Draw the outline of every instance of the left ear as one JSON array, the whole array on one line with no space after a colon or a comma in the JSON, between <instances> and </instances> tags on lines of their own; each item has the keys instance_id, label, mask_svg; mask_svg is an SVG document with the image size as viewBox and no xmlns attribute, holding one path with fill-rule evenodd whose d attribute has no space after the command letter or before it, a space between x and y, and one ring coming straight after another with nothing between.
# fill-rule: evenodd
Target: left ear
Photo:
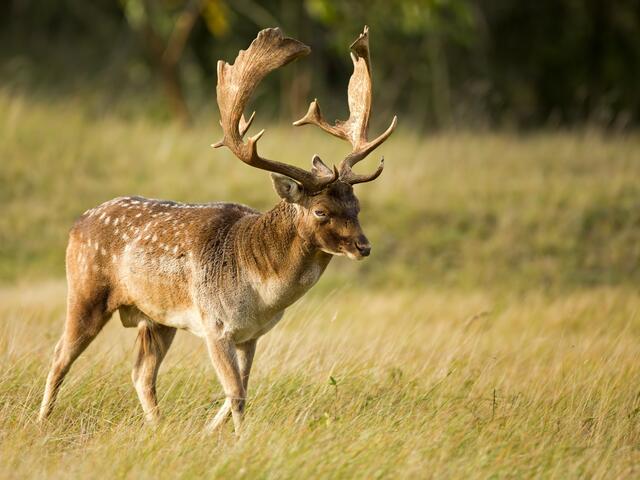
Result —
<instances>
[{"instance_id":1,"label":"left ear","mask_svg":"<svg viewBox=\"0 0 640 480\"><path fill-rule=\"evenodd\" d=\"M298 203L302 198L304 194L303 187L299 183L287 176L275 173L271 173L271 178L276 192L281 198L290 203Z\"/></svg>"}]
</instances>

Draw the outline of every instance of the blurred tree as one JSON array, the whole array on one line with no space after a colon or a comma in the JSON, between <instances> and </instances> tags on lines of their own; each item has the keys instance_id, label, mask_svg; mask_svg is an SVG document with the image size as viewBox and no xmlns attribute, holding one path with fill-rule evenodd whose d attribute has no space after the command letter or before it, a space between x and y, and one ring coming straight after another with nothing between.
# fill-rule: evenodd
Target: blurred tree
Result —
<instances>
[{"instance_id":1,"label":"blurred tree","mask_svg":"<svg viewBox=\"0 0 640 480\"><path fill-rule=\"evenodd\" d=\"M637 124L640 119L640 1L634 0L540 0L533 2L507 0L118 0L6 0L0 3L0 86L65 95L87 90L110 100L101 102L107 110L119 102L133 105L141 98L154 107L142 110L167 117L157 106L166 104L174 117L187 123L199 102L210 110L217 58L231 59L254 38L259 29L276 25L313 47L313 55L268 78L255 98L262 115L279 116L288 120L303 113L312 93L322 97L327 114L343 117L346 112L346 86L352 68L345 48L366 24L370 25L376 98L374 104L381 119L398 112L418 130L473 125L532 127L549 124L570 125L592 122L617 128ZM168 102L155 101L156 84L162 88Z\"/></svg>"},{"instance_id":2,"label":"blurred tree","mask_svg":"<svg viewBox=\"0 0 640 480\"><path fill-rule=\"evenodd\" d=\"M345 48L365 23L371 26L373 33L373 63L383 65L376 73L381 75L385 88L382 93L381 104L388 110L397 108L400 102L403 109L411 109L413 117L419 119L422 124L430 123L438 127L452 126L452 105L449 55L455 55L454 50L470 48L478 39L477 29L473 10L469 0L306 0L306 9L313 18L339 33L332 35L331 45L334 50L343 52ZM348 28L341 28L345 17L350 19Z\"/></svg>"},{"instance_id":3,"label":"blurred tree","mask_svg":"<svg viewBox=\"0 0 640 480\"><path fill-rule=\"evenodd\" d=\"M184 124L190 123L191 118L182 87L179 65L186 44L196 22L207 0L189 0L185 2L176 9L174 5L169 5L149 0L122 0L123 8L127 20L133 29L139 33L163 81L164 89L174 115ZM219 30L223 24L216 16L208 13L209 23ZM209 3L218 3L214 1Z\"/></svg>"}]
</instances>

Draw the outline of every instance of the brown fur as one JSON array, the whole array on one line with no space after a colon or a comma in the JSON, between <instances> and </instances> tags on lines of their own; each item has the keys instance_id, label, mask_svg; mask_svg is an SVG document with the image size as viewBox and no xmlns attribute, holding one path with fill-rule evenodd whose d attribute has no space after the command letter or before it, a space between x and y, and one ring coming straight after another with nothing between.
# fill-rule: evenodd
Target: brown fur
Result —
<instances>
[{"instance_id":1,"label":"brown fur","mask_svg":"<svg viewBox=\"0 0 640 480\"><path fill-rule=\"evenodd\" d=\"M146 327L147 328L140 328L137 335L136 340L141 356L146 356L152 353L153 349L156 345L161 345L161 341L156 333L155 329Z\"/></svg>"}]
</instances>

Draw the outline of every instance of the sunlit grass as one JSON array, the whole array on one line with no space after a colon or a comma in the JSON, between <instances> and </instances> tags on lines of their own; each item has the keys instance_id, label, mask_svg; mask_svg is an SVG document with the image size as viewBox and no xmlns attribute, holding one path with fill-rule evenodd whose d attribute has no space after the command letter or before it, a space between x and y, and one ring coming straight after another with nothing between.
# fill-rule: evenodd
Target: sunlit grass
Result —
<instances>
[{"instance_id":1,"label":"sunlit grass","mask_svg":"<svg viewBox=\"0 0 640 480\"><path fill-rule=\"evenodd\" d=\"M611 138L597 132L550 133L530 135L450 133L421 138L401 127L378 153L386 156L386 169L379 181L357 188L362 205L362 223L374 246L372 258L357 263L337 258L312 292L289 310L282 323L260 341L251 382L245 429L237 440L229 427L215 437L204 437L203 427L223 398L201 341L180 332L160 373L158 389L164 420L157 429L146 428L129 376L136 332L121 327L117 314L70 371L51 419L41 428L35 421L51 354L64 322L63 255L67 231L77 214L117 195L134 194L187 201L230 200L265 209L277 202L266 174L246 167L225 151L208 148L220 135L213 119L202 120L192 129L110 117L91 118L75 102L44 104L0 91L0 411L0 478L466 478L635 478L640 472L640 343L640 183L640 139L635 135ZM305 166L315 152L329 163L339 161L348 147L309 128L269 127L260 145L265 156ZM356 168L373 168L375 158ZM258 127L269 126L258 116Z\"/></svg>"},{"instance_id":2,"label":"sunlit grass","mask_svg":"<svg viewBox=\"0 0 640 480\"><path fill-rule=\"evenodd\" d=\"M640 324L638 295L631 290L602 288L556 297L533 292L521 297L495 297L486 293L462 294L449 291L335 291L329 300L316 294L292 308L281 325L261 340L251 384L245 429L239 441L233 437L231 426L218 436L204 437L201 429L222 397L203 345L189 334L180 333L159 376L159 393L165 421L155 430L146 427L129 377L135 334L113 320L70 372L54 414L43 429L34 424L51 350L63 322L64 286L56 283L23 289L7 288L0 295L0 359L3 366L0 383L1 474L7 478L44 477L131 476L149 478L217 476L225 478L341 476L347 478L535 476L619 478L632 477L640 461L640 397L637 390Z\"/></svg>"}]
</instances>

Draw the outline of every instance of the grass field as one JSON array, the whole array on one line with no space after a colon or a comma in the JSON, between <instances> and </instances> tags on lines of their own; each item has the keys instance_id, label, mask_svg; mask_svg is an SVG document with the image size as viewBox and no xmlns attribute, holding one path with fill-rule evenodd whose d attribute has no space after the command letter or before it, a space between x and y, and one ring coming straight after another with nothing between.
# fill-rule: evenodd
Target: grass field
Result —
<instances>
[{"instance_id":1,"label":"grass field","mask_svg":"<svg viewBox=\"0 0 640 480\"><path fill-rule=\"evenodd\" d=\"M50 356L64 320L63 254L67 230L76 214L121 193L190 201L233 200L264 209L276 202L266 175L247 168L228 154L207 148L220 134L204 119L191 130L116 117L92 118L73 102L46 104L1 92L0 101L0 476L4 478L399 478L638 478L640 472L640 139L637 135L609 137L597 132L534 134L444 134L422 139L401 129L383 148L387 169L379 180L358 190L363 206L362 223L374 247L371 259L356 263L336 258L313 291L290 309L281 324L259 342L243 433L235 440L230 426L217 436L203 437L202 427L221 401L221 392L203 346L196 338L181 332L160 372L158 388L164 420L157 429L146 428L130 379L135 334L114 318L70 371L50 421L40 428L35 421ZM268 129L261 146L263 154L304 166L315 151L328 161L340 158L346 147L309 129L292 136L286 126Z\"/></svg>"}]
</instances>

